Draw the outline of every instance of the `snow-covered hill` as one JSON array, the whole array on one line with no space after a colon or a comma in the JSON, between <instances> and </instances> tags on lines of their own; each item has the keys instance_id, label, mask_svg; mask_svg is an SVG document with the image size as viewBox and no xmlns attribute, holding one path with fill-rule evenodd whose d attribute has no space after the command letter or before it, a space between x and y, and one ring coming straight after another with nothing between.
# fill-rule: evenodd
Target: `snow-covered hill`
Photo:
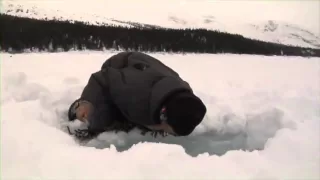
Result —
<instances>
[{"instance_id":1,"label":"snow-covered hill","mask_svg":"<svg viewBox=\"0 0 320 180\"><path fill-rule=\"evenodd\" d=\"M305 28L302 23L293 21L289 22L280 20L267 20L267 17L254 19L248 15L234 14L230 14L228 6L224 11L215 6L211 11L204 7L203 1L186 3L181 1L177 6L177 1L172 3L165 2L161 3L154 3L157 1L135 1L135 3L128 1L122 1L118 2L114 1L99 1L91 4L86 1L86 3L71 0L61 1L32 1L10 0L2 1L1 12L5 14L42 19L52 19L76 21L80 21L87 22L91 24L102 25L110 24L123 26L127 27L142 26L146 27L151 26L157 26L171 28L203 28L238 34L254 39L291 45L316 48L320 48L320 33L316 21L319 17L315 16L315 21L308 23L314 28ZM270 14L270 19L274 18ZM264 15L256 14L260 16Z\"/></svg>"}]
</instances>

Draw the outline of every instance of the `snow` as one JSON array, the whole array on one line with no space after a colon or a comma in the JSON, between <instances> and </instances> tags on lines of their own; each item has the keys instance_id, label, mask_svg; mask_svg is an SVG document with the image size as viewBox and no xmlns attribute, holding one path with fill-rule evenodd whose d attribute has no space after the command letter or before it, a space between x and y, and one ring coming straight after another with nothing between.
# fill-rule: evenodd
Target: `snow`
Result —
<instances>
[{"instance_id":1,"label":"snow","mask_svg":"<svg viewBox=\"0 0 320 180\"><path fill-rule=\"evenodd\" d=\"M104 23L128 27L132 27L130 24L113 21L115 20L135 22L160 26L170 28L203 28L236 34L240 34L246 37L265 41L305 47L320 48L319 5L319 1L306 1L302 2L298 1L279 1L275 2L263 1L228 1L180 0L178 1L166 0L159 1L155 0L144 0L132 1L128 0L80 1L71 0L57 1L37 1L15 0L2 0L1 11L7 14L26 17L41 18L68 20L76 20L100 25ZM274 31L265 31L265 27L269 25L270 20L278 26ZM23 12L16 10L24 8ZM300 28L292 28L296 26Z\"/></svg>"},{"instance_id":2,"label":"snow","mask_svg":"<svg viewBox=\"0 0 320 180\"><path fill-rule=\"evenodd\" d=\"M91 73L97 71L105 60L116 52L85 52L51 53L1 54L1 179L272 179L320 179L320 157L320 120L320 58L314 58L236 55L224 54L215 55L205 54L172 54L152 53L152 55L174 69L191 84L197 94L206 104L208 112L204 120L189 137L161 137L153 138L149 135L143 136L134 131L129 134L121 133L104 133L95 139L84 143L79 143L66 133L66 111L72 101L79 96ZM72 126L82 125L76 121Z\"/></svg>"}]
</instances>

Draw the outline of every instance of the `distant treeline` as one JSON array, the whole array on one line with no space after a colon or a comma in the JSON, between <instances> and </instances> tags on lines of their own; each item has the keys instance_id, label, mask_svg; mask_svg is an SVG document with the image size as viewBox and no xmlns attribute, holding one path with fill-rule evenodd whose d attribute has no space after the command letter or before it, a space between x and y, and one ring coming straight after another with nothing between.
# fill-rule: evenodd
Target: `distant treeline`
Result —
<instances>
[{"instance_id":1,"label":"distant treeline","mask_svg":"<svg viewBox=\"0 0 320 180\"><path fill-rule=\"evenodd\" d=\"M304 48L284 45L245 38L240 35L202 29L172 29L148 26L147 27L137 26L133 28L128 28L119 26L111 25L104 26L92 25L82 22L73 22L57 20L39 20L0 14L1 29L0 27L1 39L0 50L5 52L18 53L29 51L46 51L51 52L77 50L106 50L110 49L132 51L166 52L197 53L226 53L249 54L272 55L316 56L320 56L320 49Z\"/></svg>"}]
</instances>

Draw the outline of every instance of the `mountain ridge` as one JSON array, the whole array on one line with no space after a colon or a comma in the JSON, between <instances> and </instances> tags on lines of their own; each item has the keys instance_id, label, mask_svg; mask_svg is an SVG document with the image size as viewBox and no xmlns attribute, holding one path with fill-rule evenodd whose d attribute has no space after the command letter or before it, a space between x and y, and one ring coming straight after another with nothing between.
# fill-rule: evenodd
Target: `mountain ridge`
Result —
<instances>
[{"instance_id":1,"label":"mountain ridge","mask_svg":"<svg viewBox=\"0 0 320 180\"><path fill-rule=\"evenodd\" d=\"M59 10L40 8L34 5L28 7L15 1L7 1L2 7L1 13L23 17L29 17L37 19L56 20L66 20L72 22L79 21L94 25L107 26L117 26L143 28L151 28L194 29L206 29L235 34L239 34L247 38L259 40L267 42L304 47L320 49L320 37L308 30L292 24L270 20L265 22L261 21L260 23L249 23L241 24L221 22L215 15L206 15L194 20L189 20L183 17L168 14L166 18L168 22L167 24L161 23L156 24L154 23L145 23L141 21L120 19L116 18L103 16L96 14L88 13L84 13L81 15L74 13L70 13Z\"/></svg>"}]
</instances>

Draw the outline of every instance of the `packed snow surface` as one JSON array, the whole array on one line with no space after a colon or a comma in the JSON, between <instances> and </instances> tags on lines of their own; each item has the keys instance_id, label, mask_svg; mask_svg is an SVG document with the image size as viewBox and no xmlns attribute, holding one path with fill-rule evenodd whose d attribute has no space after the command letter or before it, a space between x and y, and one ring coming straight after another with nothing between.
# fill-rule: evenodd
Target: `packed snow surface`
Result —
<instances>
[{"instance_id":1,"label":"packed snow surface","mask_svg":"<svg viewBox=\"0 0 320 180\"><path fill-rule=\"evenodd\" d=\"M65 127L68 123L65 114L70 103L79 96L91 73L96 72L105 60L116 52L71 52L67 53L57 53L1 54L1 179L173 179L309 179L320 179L320 126L320 58L248 56L250 55L168 54L155 53L150 54L174 69L194 88L195 92L206 104L208 112L204 120L189 137L160 137L154 138L149 134L142 136L136 131L129 133L104 133L89 142L80 143L66 133ZM81 125L77 120L72 126Z\"/></svg>"}]
</instances>

